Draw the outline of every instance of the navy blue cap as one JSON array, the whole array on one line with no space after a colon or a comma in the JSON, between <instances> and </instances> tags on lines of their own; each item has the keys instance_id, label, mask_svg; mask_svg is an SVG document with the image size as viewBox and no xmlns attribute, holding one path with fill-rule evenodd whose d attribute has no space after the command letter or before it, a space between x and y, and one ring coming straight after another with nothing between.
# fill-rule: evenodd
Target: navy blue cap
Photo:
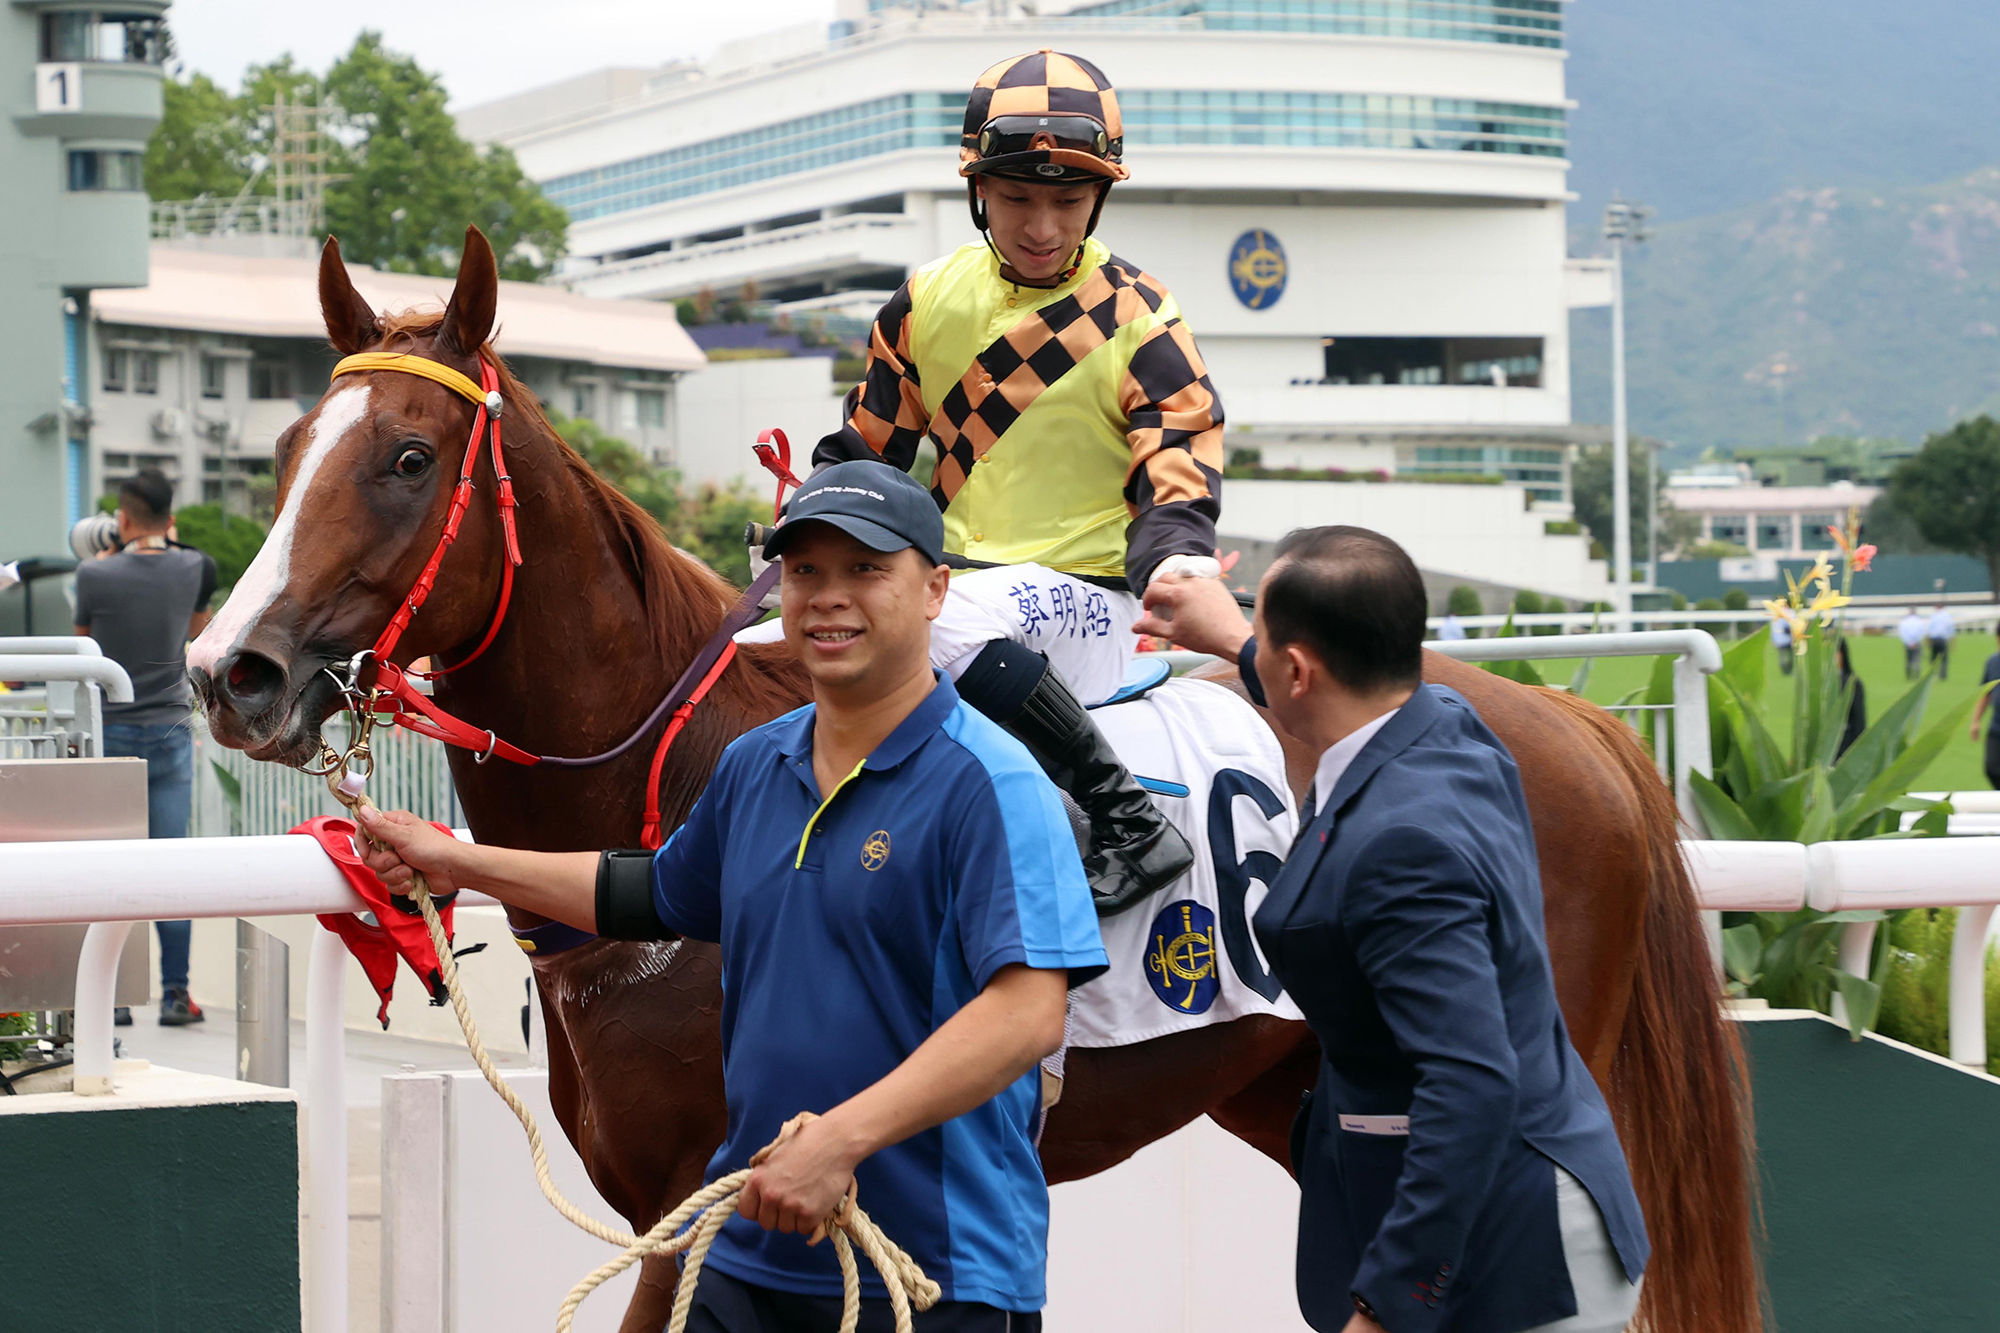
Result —
<instances>
[{"instance_id":1,"label":"navy blue cap","mask_svg":"<svg viewBox=\"0 0 2000 1333\"><path fill-rule=\"evenodd\" d=\"M780 522L763 547L765 558L774 559L784 550L794 529L809 521L824 522L847 533L868 548L886 553L913 547L934 565L943 563L943 518L929 492L906 473L878 461L861 460L838 463L814 474L791 496Z\"/></svg>"}]
</instances>

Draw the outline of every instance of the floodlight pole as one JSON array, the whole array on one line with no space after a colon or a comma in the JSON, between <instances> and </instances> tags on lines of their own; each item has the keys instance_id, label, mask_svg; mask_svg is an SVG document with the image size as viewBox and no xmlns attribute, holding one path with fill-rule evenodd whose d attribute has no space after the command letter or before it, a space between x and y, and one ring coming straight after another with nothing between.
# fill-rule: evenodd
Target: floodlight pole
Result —
<instances>
[{"instance_id":1,"label":"floodlight pole","mask_svg":"<svg viewBox=\"0 0 2000 1333\"><path fill-rule=\"evenodd\" d=\"M1613 489L1613 529L1612 576L1614 583L1613 610L1628 617L1632 610L1629 440L1625 364L1623 257L1626 242L1645 239L1642 224L1650 210L1614 196L1605 211L1604 234L1610 243L1612 255Z\"/></svg>"}]
</instances>

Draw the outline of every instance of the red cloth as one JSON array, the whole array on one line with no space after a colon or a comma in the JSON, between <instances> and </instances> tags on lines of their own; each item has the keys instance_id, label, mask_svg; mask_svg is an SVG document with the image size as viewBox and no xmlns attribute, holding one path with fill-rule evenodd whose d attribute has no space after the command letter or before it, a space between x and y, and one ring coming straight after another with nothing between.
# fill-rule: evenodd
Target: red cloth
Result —
<instances>
[{"instance_id":1,"label":"red cloth","mask_svg":"<svg viewBox=\"0 0 2000 1333\"><path fill-rule=\"evenodd\" d=\"M375 925L352 913L321 914L317 920L338 935L361 964L381 1002L377 1017L385 1030L389 1027L389 1009L399 956L406 961L428 991L432 1005L443 1005L448 999L440 964L427 928L412 898L390 893L377 876L362 863L354 848L358 833L355 822L339 817L316 817L289 831L314 837L375 914ZM438 908L447 941L453 937L453 908L449 900L438 900ZM447 826L432 824L449 835Z\"/></svg>"}]
</instances>

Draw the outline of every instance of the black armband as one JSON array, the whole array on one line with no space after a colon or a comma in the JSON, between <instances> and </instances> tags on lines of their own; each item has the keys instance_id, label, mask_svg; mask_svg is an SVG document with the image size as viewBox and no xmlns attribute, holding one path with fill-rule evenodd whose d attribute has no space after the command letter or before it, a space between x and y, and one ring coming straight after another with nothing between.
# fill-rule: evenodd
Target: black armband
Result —
<instances>
[{"instance_id":1,"label":"black armband","mask_svg":"<svg viewBox=\"0 0 2000 1333\"><path fill-rule=\"evenodd\" d=\"M1237 654L1237 665L1240 679L1247 695L1252 703L1260 708L1268 706L1256 668L1257 642L1254 636L1245 641Z\"/></svg>"},{"instance_id":2,"label":"black armband","mask_svg":"<svg viewBox=\"0 0 2000 1333\"><path fill-rule=\"evenodd\" d=\"M678 937L660 921L652 898L651 867L654 853L646 850L611 849L601 852L595 885L596 934L604 938L641 941L664 941Z\"/></svg>"}]
</instances>

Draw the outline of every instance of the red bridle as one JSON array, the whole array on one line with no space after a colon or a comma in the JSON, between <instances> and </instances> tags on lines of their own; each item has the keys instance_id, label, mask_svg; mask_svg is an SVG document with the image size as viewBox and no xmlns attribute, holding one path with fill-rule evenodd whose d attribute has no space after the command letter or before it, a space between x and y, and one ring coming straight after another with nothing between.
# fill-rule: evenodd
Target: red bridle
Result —
<instances>
[{"instance_id":1,"label":"red bridle","mask_svg":"<svg viewBox=\"0 0 2000 1333\"><path fill-rule=\"evenodd\" d=\"M778 566L772 564L743 594L715 634L659 704L622 743L600 754L582 757L535 755L445 712L417 688L415 679L435 679L461 669L484 653L495 640L510 604L515 569L523 562L515 521L516 501L504 458L501 423L504 405L495 368L481 356L479 385L451 367L413 354L372 352L348 356L335 366L332 377L384 369L415 374L448 387L476 405L475 417L439 542L405 598L372 647L354 656L343 688L354 708L441 742L475 752L475 762L484 763L495 756L526 766L584 767L604 763L625 753L669 710L673 714L655 750L649 776L642 844L657 848L660 840L658 788L665 755L693 712L735 656L734 634L755 619L763 598L776 583ZM482 434L490 434L490 450L497 482L497 504L506 550L500 595L490 626L476 647L457 663L428 672L408 672L390 659L402 636L433 590L444 556L455 540L470 503ZM790 443L781 429L762 432L754 449L760 462L778 479L773 518L782 507L785 490L800 483L790 468ZM364 689L360 678L370 658L376 667L373 682Z\"/></svg>"}]
</instances>

